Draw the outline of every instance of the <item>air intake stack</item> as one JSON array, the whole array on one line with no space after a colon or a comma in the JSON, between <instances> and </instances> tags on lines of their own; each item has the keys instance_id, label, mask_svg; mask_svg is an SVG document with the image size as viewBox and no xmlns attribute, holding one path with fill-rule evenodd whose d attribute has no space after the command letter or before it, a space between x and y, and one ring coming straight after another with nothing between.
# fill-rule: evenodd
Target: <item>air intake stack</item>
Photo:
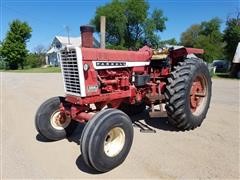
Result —
<instances>
[{"instance_id":1,"label":"air intake stack","mask_svg":"<svg viewBox=\"0 0 240 180\"><path fill-rule=\"evenodd\" d=\"M81 35L82 43L82 47L91 48L93 48L93 37L94 27L90 25L83 25L85 26L80 26Z\"/></svg>"}]
</instances>

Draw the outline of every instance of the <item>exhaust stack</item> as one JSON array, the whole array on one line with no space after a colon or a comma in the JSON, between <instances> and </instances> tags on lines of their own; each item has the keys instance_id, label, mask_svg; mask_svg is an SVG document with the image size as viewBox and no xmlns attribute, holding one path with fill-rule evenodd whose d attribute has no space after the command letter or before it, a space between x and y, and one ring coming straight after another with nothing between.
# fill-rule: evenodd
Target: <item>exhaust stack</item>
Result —
<instances>
[{"instance_id":1,"label":"exhaust stack","mask_svg":"<svg viewBox=\"0 0 240 180\"><path fill-rule=\"evenodd\" d=\"M94 27L90 25L83 25L85 26L80 26L81 36L82 43L82 47L91 48L93 48L93 37Z\"/></svg>"}]
</instances>

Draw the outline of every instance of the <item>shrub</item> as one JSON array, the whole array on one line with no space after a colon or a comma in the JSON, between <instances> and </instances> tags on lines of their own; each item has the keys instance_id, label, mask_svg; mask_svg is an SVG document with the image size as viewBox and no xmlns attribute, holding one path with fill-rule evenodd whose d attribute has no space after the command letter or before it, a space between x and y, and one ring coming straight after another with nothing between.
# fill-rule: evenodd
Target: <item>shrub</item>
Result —
<instances>
[{"instance_id":1,"label":"shrub","mask_svg":"<svg viewBox=\"0 0 240 180\"><path fill-rule=\"evenodd\" d=\"M27 57L25 61L25 66L32 68L40 67L42 65L41 58L40 59L39 55L30 53Z\"/></svg>"}]
</instances>

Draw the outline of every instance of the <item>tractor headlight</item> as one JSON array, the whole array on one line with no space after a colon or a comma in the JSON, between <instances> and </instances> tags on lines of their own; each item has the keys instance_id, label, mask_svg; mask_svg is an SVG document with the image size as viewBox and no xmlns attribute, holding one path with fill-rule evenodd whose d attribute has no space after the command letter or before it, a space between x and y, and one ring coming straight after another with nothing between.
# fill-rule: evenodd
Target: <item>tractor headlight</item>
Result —
<instances>
[{"instance_id":1,"label":"tractor headlight","mask_svg":"<svg viewBox=\"0 0 240 180\"><path fill-rule=\"evenodd\" d=\"M89 67L89 65L88 64L84 64L83 67L83 68L84 71L88 71Z\"/></svg>"}]
</instances>

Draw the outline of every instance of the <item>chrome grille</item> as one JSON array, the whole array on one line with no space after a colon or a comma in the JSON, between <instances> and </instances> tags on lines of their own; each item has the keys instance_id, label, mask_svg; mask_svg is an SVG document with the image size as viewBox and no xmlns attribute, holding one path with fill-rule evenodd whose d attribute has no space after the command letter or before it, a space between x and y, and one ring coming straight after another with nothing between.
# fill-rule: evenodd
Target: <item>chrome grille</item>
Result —
<instances>
[{"instance_id":1,"label":"chrome grille","mask_svg":"<svg viewBox=\"0 0 240 180\"><path fill-rule=\"evenodd\" d=\"M66 93L77 95L81 95L80 86L79 74L78 69L78 64L76 50L74 49L69 49L67 50L62 50L61 53L61 66L64 80L64 84Z\"/></svg>"}]
</instances>

